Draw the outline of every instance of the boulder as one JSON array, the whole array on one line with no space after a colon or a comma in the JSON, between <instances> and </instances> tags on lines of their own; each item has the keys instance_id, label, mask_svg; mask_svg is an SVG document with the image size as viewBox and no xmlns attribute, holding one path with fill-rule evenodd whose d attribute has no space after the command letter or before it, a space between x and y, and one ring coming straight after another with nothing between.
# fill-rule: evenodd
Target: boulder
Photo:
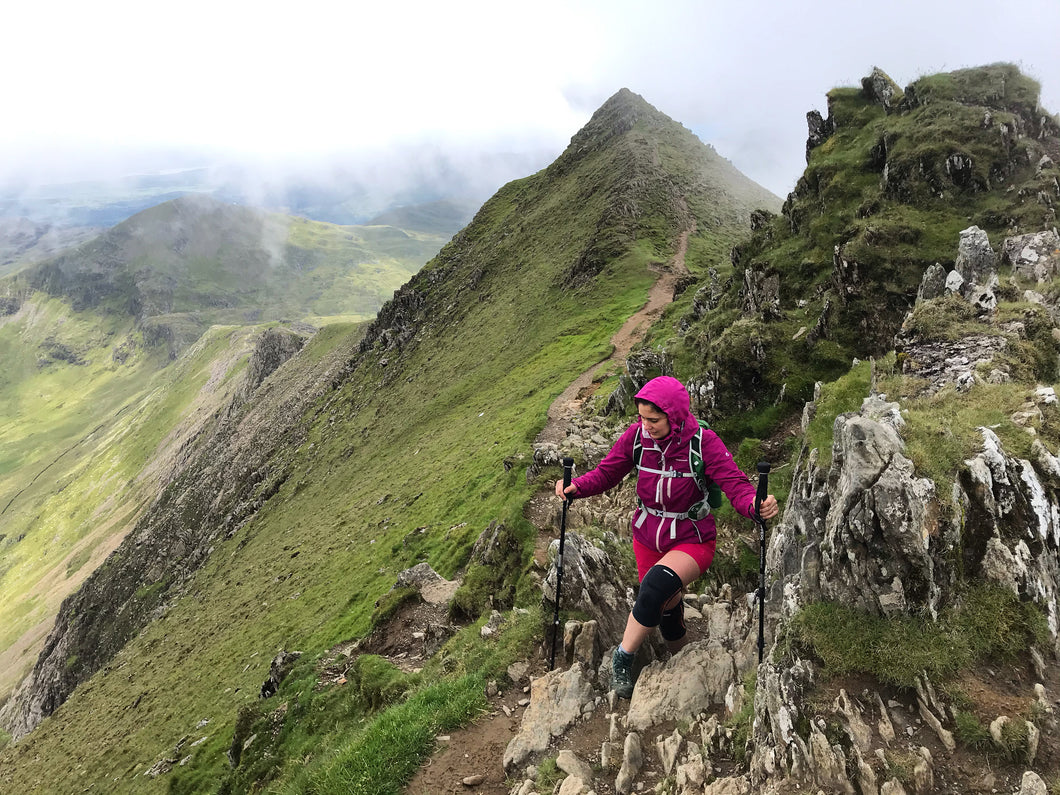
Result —
<instances>
[{"instance_id":1,"label":"boulder","mask_svg":"<svg viewBox=\"0 0 1060 795\"><path fill-rule=\"evenodd\" d=\"M510 773L527 761L532 754L544 751L553 737L563 734L581 716L583 705L592 697L592 685L580 666L576 664L567 671L555 670L532 681L530 702L524 715L518 734L508 743L503 758L503 767Z\"/></svg>"},{"instance_id":2,"label":"boulder","mask_svg":"<svg viewBox=\"0 0 1060 795\"><path fill-rule=\"evenodd\" d=\"M1060 271L1060 238L1055 230L1047 230L1034 233L1015 236L1004 239L1001 249L1001 263L1011 267L1014 274L1022 278L1031 279L1038 283L1042 283L1050 279Z\"/></svg>"}]
</instances>

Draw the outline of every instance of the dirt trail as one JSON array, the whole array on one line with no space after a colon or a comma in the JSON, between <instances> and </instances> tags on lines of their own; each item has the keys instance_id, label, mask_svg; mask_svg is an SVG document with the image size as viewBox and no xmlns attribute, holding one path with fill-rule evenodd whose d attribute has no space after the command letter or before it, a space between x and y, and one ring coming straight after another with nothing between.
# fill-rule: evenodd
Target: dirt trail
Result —
<instances>
[{"instance_id":1,"label":"dirt trail","mask_svg":"<svg viewBox=\"0 0 1060 795\"><path fill-rule=\"evenodd\" d=\"M559 443L564 439L569 421L576 415L584 401L593 394L592 375L603 365L624 361L635 344L643 338L648 328L659 318L666 307L672 302L674 288L679 279L688 274L685 262L689 234L695 231L694 227L680 234L675 254L666 266L652 268L660 275L650 290L648 299L644 306L628 319L612 338L613 351L608 358L594 365L577 377L551 405L547 414L548 418L545 426L536 439L537 443Z\"/></svg>"},{"instance_id":2,"label":"dirt trail","mask_svg":"<svg viewBox=\"0 0 1060 795\"><path fill-rule=\"evenodd\" d=\"M419 771L406 789L406 795L444 795L473 792L477 795L508 795L509 789L501 762L508 743L521 726L521 711L528 699L529 679L545 673L547 660L530 660L530 668L520 687L510 688L491 699L491 710L478 721L453 733L439 742L440 749ZM622 362L673 299L674 286L688 271L685 265L688 238L694 227L679 235L677 250L668 264L652 269L660 275L650 290L648 300L641 309L629 318L612 338L613 351L609 357L586 370L553 402L548 411L546 425L536 438L537 443L551 442L557 444L565 438L567 427L587 398L593 394L592 376L601 365ZM542 558L552 537L558 533L556 496L545 488L533 496L526 510L527 518L540 530L535 556ZM585 760L599 752L600 742L607 737L607 723L601 718L593 722L594 729L569 738L564 744ZM479 782L472 785L462 784L465 778Z\"/></svg>"}]
</instances>

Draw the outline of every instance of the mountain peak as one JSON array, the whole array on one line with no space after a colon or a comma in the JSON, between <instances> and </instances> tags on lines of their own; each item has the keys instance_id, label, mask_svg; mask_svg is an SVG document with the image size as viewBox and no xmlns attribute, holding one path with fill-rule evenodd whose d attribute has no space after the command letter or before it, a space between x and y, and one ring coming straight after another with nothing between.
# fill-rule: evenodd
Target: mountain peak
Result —
<instances>
[{"instance_id":1,"label":"mountain peak","mask_svg":"<svg viewBox=\"0 0 1060 795\"><path fill-rule=\"evenodd\" d=\"M622 88L604 103L592 116L585 126L572 137L568 152L573 151L580 153L600 147L613 138L629 131L641 120L647 120L656 125L677 123L660 112L639 95L626 88Z\"/></svg>"}]
</instances>

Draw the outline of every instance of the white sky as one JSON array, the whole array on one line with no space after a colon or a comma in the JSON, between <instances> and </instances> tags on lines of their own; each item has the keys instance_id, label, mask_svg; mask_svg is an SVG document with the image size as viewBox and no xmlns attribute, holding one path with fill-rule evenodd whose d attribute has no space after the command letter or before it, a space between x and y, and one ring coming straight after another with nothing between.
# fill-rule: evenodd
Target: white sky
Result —
<instances>
[{"instance_id":1,"label":"white sky","mask_svg":"<svg viewBox=\"0 0 1060 795\"><path fill-rule=\"evenodd\" d=\"M924 74L1001 61L1014 62L1042 84L1042 106L1060 112L1060 0L672 0L598 0L528 3L389 0L330 2L323 0L185 0L173 4L134 0L37 0L6 5L0 35L3 115L0 119L0 174L32 161L49 165L54 173L81 158L111 167L137 147L209 147L243 154L316 156L397 142L432 140L515 151L543 144L559 152L598 106L625 86L698 134L749 176L784 197L804 168L805 112L815 108L825 112L825 92L838 85L855 85L877 65L902 86Z\"/></svg>"}]
</instances>

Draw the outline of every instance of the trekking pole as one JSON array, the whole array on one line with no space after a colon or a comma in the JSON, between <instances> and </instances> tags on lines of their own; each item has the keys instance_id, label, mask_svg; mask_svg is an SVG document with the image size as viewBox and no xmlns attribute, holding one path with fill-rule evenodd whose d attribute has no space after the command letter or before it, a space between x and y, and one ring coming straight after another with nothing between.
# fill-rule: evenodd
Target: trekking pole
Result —
<instances>
[{"instance_id":1,"label":"trekking pole","mask_svg":"<svg viewBox=\"0 0 1060 795\"><path fill-rule=\"evenodd\" d=\"M768 476L771 466L769 462L762 461L757 464L758 477L759 477L754 506L756 519L759 529L760 553L760 579L758 592L759 608L759 623L758 650L759 664L763 662L764 648L765 590L766 540L766 524L760 515L761 504L768 497Z\"/></svg>"},{"instance_id":2,"label":"trekking pole","mask_svg":"<svg viewBox=\"0 0 1060 795\"><path fill-rule=\"evenodd\" d=\"M571 497L565 493L566 488L570 485L572 477L573 458L566 456L563 460L563 485L565 495L563 501L560 531L559 553L557 559L557 573L555 597L555 604L550 664L549 671L553 670L556 653L556 642L559 631L559 608L563 568L563 562L565 539L565 526L568 507Z\"/></svg>"}]
</instances>

